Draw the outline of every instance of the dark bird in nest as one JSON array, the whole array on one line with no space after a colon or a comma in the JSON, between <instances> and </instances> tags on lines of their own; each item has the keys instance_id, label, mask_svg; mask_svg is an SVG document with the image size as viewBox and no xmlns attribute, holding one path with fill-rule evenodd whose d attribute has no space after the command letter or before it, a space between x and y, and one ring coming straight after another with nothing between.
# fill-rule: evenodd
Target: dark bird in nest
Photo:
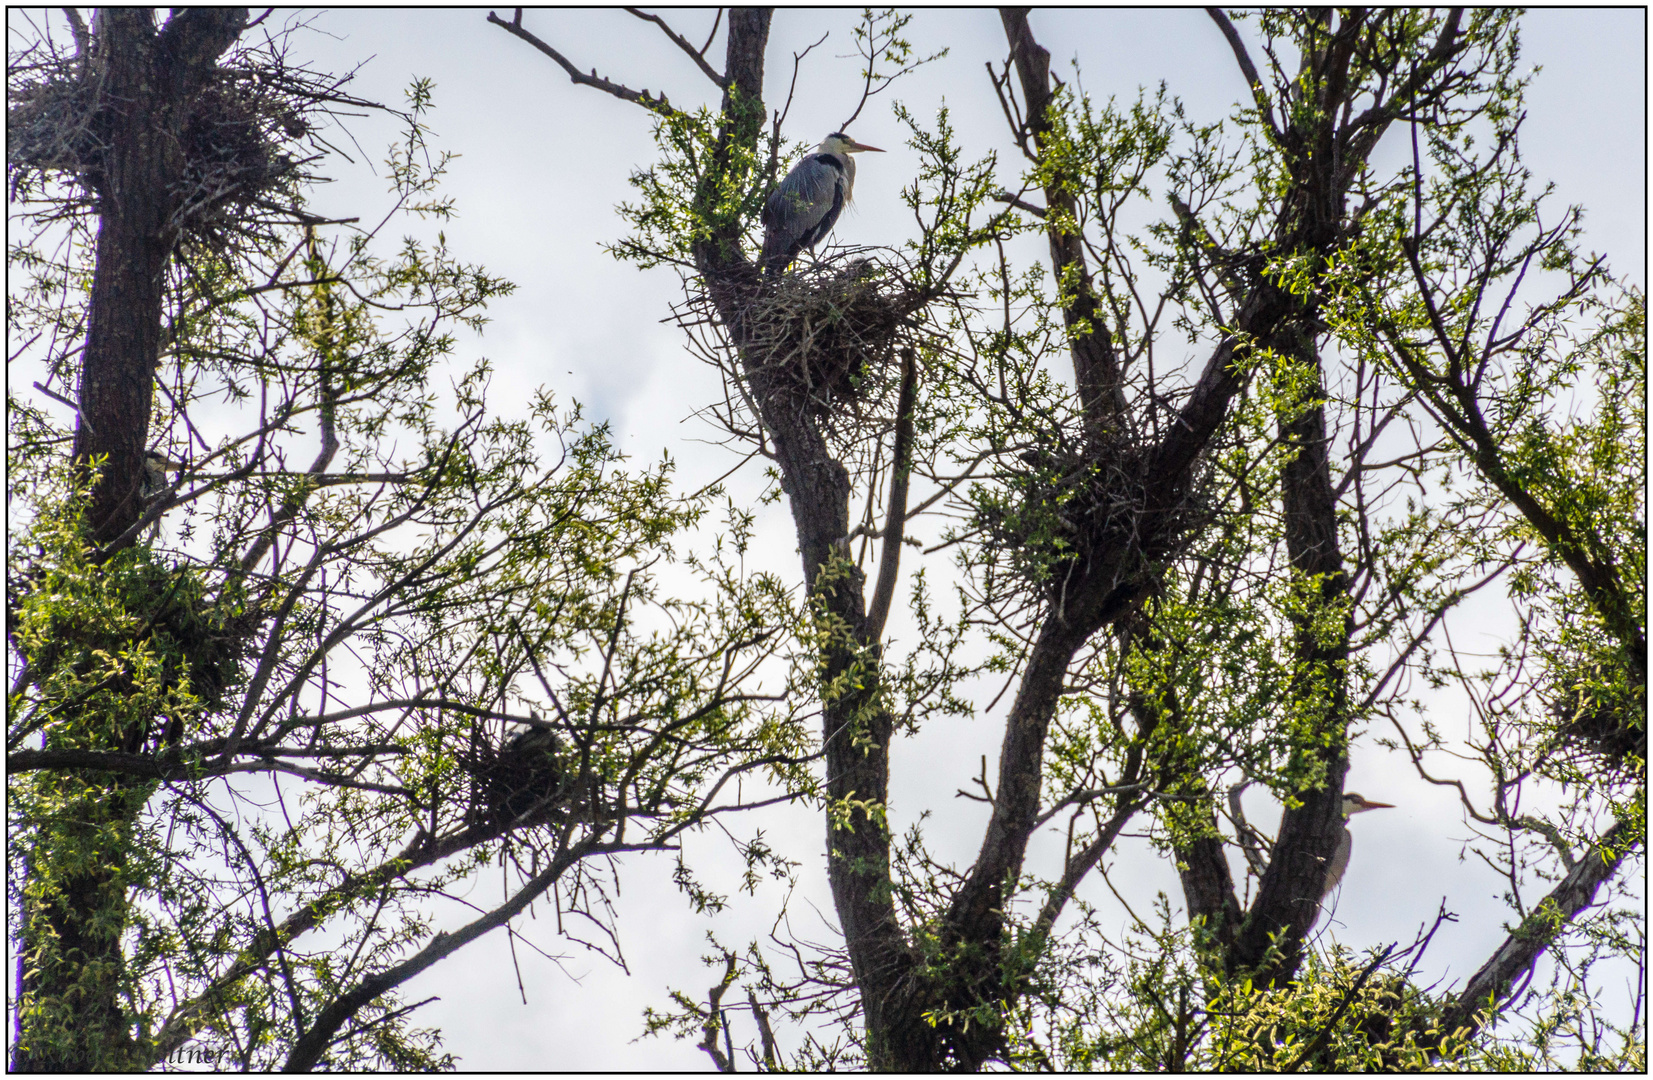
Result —
<instances>
[{"instance_id":1,"label":"dark bird in nest","mask_svg":"<svg viewBox=\"0 0 1653 1080\"><path fill-rule=\"evenodd\" d=\"M786 269L803 249L811 249L832 230L844 206L851 202L856 169L852 154L865 151L882 152L879 148L858 143L841 131L827 135L816 149L791 169L767 200L760 217L766 229L760 262L768 276L776 276Z\"/></svg>"},{"instance_id":2,"label":"dark bird in nest","mask_svg":"<svg viewBox=\"0 0 1653 1080\"><path fill-rule=\"evenodd\" d=\"M486 777L486 801L494 820L501 825L516 824L527 815L529 823L541 821L562 804L561 742L551 730L530 726L504 741Z\"/></svg>"}]
</instances>

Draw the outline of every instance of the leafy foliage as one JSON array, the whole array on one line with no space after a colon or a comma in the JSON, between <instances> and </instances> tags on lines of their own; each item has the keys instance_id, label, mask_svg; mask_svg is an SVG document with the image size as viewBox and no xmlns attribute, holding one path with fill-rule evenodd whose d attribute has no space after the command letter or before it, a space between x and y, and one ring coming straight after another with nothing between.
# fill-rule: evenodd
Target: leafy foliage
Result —
<instances>
[{"instance_id":1,"label":"leafy foliage","mask_svg":"<svg viewBox=\"0 0 1653 1080\"><path fill-rule=\"evenodd\" d=\"M440 227L455 211L438 186L448 161L425 141L430 84L409 89L406 133L385 161L393 205L375 230L303 216L297 224L242 229L234 246L183 243L169 268L158 407L146 433L160 463L140 542L112 552L88 544L61 420L12 394L12 549L8 591L12 930L34 972L64 973L25 984L21 1029L32 1059L120 1069L147 1067L183 1049L246 1068L451 1068L438 1032L417 1027L397 985L546 897L611 932L614 854L673 849L675 837L743 806L746 790L807 791L809 741L788 709L781 649L797 613L782 583L741 569L751 520L732 509L710 550L683 548L717 504L718 491L676 494L671 459L633 469L602 426L538 389L516 417L490 404L491 364L459 359L460 330L481 330L487 304L513 286L454 256ZM95 217L61 213L70 194L44 185L37 233L11 250L19 282L9 328L52 383L70 383L93 263ZM561 781L507 814L488 802L514 732L553 732ZM457 932L439 931L432 899L465 887L497 862L504 892ZM786 859L754 840L740 847L749 875L790 872ZM97 949L64 933L101 935Z\"/></svg>"}]
</instances>

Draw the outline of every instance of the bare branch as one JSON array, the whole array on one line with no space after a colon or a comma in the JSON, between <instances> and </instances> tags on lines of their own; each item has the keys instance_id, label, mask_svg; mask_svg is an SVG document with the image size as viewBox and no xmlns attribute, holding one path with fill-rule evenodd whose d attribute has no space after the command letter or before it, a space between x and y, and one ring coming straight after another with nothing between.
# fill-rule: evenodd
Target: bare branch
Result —
<instances>
[{"instance_id":1,"label":"bare branch","mask_svg":"<svg viewBox=\"0 0 1653 1080\"><path fill-rule=\"evenodd\" d=\"M269 758L214 764L188 764L177 761L166 761L144 754L82 750L21 750L7 755L7 771L15 773L43 770L91 769L158 780L179 781L238 773L283 772L332 786L340 786L398 796L408 794L405 788L356 780L342 775L301 767Z\"/></svg>"},{"instance_id":2,"label":"bare branch","mask_svg":"<svg viewBox=\"0 0 1653 1080\"><path fill-rule=\"evenodd\" d=\"M1046 217L1047 211L1022 199L1006 190L1001 190L992 197L997 201L1003 202L1030 213L1042 220Z\"/></svg>"},{"instance_id":3,"label":"bare branch","mask_svg":"<svg viewBox=\"0 0 1653 1080\"><path fill-rule=\"evenodd\" d=\"M802 61L812 51L826 40L830 32L824 32L822 36L803 50L793 54L793 69L785 105L775 118L773 127L774 137L771 142L770 169L770 177L776 172L780 133L783 128L795 95L796 84Z\"/></svg>"},{"instance_id":4,"label":"bare branch","mask_svg":"<svg viewBox=\"0 0 1653 1080\"><path fill-rule=\"evenodd\" d=\"M669 103L663 93L658 97L651 96L646 89L640 92L598 76L594 68L589 75L581 72L562 54L524 28L521 23L522 9L518 8L509 23L490 11L487 20L530 44L559 64L576 84L589 86L643 107L662 116L670 117L680 115Z\"/></svg>"},{"instance_id":5,"label":"bare branch","mask_svg":"<svg viewBox=\"0 0 1653 1080\"><path fill-rule=\"evenodd\" d=\"M470 942L507 923L536 899L571 866L597 845L594 834L582 843L560 853L547 869L526 883L509 901L453 933L439 932L424 949L402 962L363 980L350 990L336 998L318 1016L308 1032L294 1045L286 1063L286 1072L304 1072L313 1068L340 1028L361 1008L379 996L395 988Z\"/></svg>"},{"instance_id":6,"label":"bare branch","mask_svg":"<svg viewBox=\"0 0 1653 1080\"><path fill-rule=\"evenodd\" d=\"M716 12L713 28L709 34L706 42L698 52L703 55L709 49L721 24L721 20L724 13L724 8L719 7Z\"/></svg>"},{"instance_id":7,"label":"bare branch","mask_svg":"<svg viewBox=\"0 0 1653 1080\"><path fill-rule=\"evenodd\" d=\"M705 47L696 51L691 44L671 29L660 16L648 14L634 7L627 7L623 9L637 18L657 24L668 38L690 57L710 80L721 89L727 89L727 80L711 66L704 57ZM718 18L722 18L720 8ZM713 37L717 27L714 25ZM711 44L708 38L707 48Z\"/></svg>"},{"instance_id":8,"label":"bare branch","mask_svg":"<svg viewBox=\"0 0 1653 1080\"><path fill-rule=\"evenodd\" d=\"M896 586L904 531L914 429L913 416L918 378L916 360L913 350L909 348L902 353L903 367L892 459L892 476L877 583L869 606L866 636L867 641L876 642L881 638Z\"/></svg>"},{"instance_id":9,"label":"bare branch","mask_svg":"<svg viewBox=\"0 0 1653 1080\"><path fill-rule=\"evenodd\" d=\"M1209 7L1205 10L1219 28L1228 42L1245 78L1260 112L1267 123L1270 131L1276 141L1281 139L1282 133L1276 121L1270 100L1259 74L1237 29L1220 8Z\"/></svg>"},{"instance_id":10,"label":"bare branch","mask_svg":"<svg viewBox=\"0 0 1653 1080\"><path fill-rule=\"evenodd\" d=\"M1485 964L1475 974L1439 1023L1441 1033L1472 1037L1495 1015L1499 1004L1508 997L1518 978L1528 972L1573 920L1593 903L1598 888L1612 877L1629 853L1644 841L1623 820L1616 823L1508 937Z\"/></svg>"}]
</instances>

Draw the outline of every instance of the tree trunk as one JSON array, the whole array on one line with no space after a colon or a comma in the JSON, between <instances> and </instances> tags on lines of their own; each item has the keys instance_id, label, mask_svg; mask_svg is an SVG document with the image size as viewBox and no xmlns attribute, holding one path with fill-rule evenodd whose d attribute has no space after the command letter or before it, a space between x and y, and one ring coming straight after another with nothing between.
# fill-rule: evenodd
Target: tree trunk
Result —
<instances>
[{"instance_id":1,"label":"tree trunk","mask_svg":"<svg viewBox=\"0 0 1653 1080\"><path fill-rule=\"evenodd\" d=\"M1062 309L1087 434L1094 438L1124 422L1127 411L1118 358L1105 313L1098 303L1080 235L1064 231L1054 223L1058 217L1078 221L1077 202L1069 187L1054 178L1044 187L1053 278L1060 283L1071 274L1074 294L1063 297ZM1000 13L1023 94L1027 132L1037 149L1044 150L1051 127L1049 111L1053 97L1049 76L1050 53L1033 38L1027 19L1030 8L1002 8Z\"/></svg>"},{"instance_id":2,"label":"tree trunk","mask_svg":"<svg viewBox=\"0 0 1653 1080\"><path fill-rule=\"evenodd\" d=\"M106 148L97 176L88 177L98 197L100 222L79 393L80 408L73 455L84 468L103 461L87 511L92 540L105 546L120 537L141 517L140 492L160 343L165 272L181 230L177 216L186 161L181 136L191 97L211 75L217 57L231 45L247 22L247 8L180 10L158 34L149 8L100 9L96 17L91 74L102 83L93 123Z\"/></svg>"},{"instance_id":3,"label":"tree trunk","mask_svg":"<svg viewBox=\"0 0 1653 1080\"><path fill-rule=\"evenodd\" d=\"M99 224L73 453L80 469L98 474L85 510L89 540L106 547L123 545L143 512L140 495L160 345L166 270L182 229L178 214L186 161L181 135L190 102L247 23L247 9L182 9L157 33L152 8L112 8L98 11L87 77L97 81L98 97L90 123L105 149L98 166L82 178L98 195ZM66 811L57 821L39 822L24 894L22 946L25 956L13 1068L20 1071L93 1071L139 1067L138 1050L122 999L125 978L121 943L129 907L125 841L152 787L68 774L59 779ZM109 732L99 716L65 717L65 727L95 739L90 749L125 750L134 732Z\"/></svg>"},{"instance_id":4,"label":"tree trunk","mask_svg":"<svg viewBox=\"0 0 1653 1080\"><path fill-rule=\"evenodd\" d=\"M1308 613L1297 621L1291 708L1311 720L1315 730L1296 752L1321 758L1300 763L1311 773L1323 767L1323 783L1296 793L1301 805L1287 809L1254 905L1230 956L1231 970L1265 970L1270 983L1291 978L1299 962L1303 942L1320 914L1326 871L1343 827L1341 801L1348 762L1346 746L1348 722L1347 664L1353 627L1348 605L1349 583L1337 534L1336 501L1330 477L1330 448L1326 428L1323 377L1312 336L1312 311L1301 317L1278 349L1314 370L1314 395L1296 416L1281 418L1281 438L1291 456L1282 473L1282 492L1287 548L1292 571L1313 594ZM1341 611L1335 630L1327 633L1324 613ZM1278 962L1267 960L1271 947L1278 949Z\"/></svg>"},{"instance_id":5,"label":"tree trunk","mask_svg":"<svg viewBox=\"0 0 1653 1080\"><path fill-rule=\"evenodd\" d=\"M881 662L877 642L868 640L864 578L847 550L850 484L846 468L834 458L814 417L789 402L763 371L767 358L749 353L744 314L763 286L759 273L740 250L740 222L714 219L715 185L704 192L703 206L712 222L711 236L696 246L696 264L745 364L745 377L771 439L796 528L804 575L822 637L818 656L828 797L827 844L829 881L863 1008L869 1066L878 1070L931 1071L942 1065L936 1028L924 1020L922 999L913 982L914 959L896 913L890 875L889 833L883 816L888 794L888 756L893 724L881 696ZM736 143L753 150L763 122L763 63L771 13L768 9L736 9L731 13L722 108L724 121L707 183L719 181Z\"/></svg>"}]
</instances>

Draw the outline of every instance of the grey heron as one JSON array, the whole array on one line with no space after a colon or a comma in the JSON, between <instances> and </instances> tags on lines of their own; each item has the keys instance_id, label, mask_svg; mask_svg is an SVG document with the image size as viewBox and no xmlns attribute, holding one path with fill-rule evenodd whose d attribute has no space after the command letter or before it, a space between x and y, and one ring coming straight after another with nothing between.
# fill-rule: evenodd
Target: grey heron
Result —
<instances>
[{"instance_id":1,"label":"grey heron","mask_svg":"<svg viewBox=\"0 0 1653 1080\"><path fill-rule=\"evenodd\" d=\"M1345 823L1342 833L1327 870L1323 896L1329 895L1341 880L1349 863L1352 849L1352 835L1347 826L1348 819L1352 814L1380 808L1393 808L1393 804L1389 804L1368 800L1356 793L1344 793L1342 801L1342 811Z\"/></svg>"},{"instance_id":2,"label":"grey heron","mask_svg":"<svg viewBox=\"0 0 1653 1080\"><path fill-rule=\"evenodd\" d=\"M760 262L770 277L781 273L805 247L811 249L833 228L844 206L851 201L855 175L854 152L883 152L879 148L858 143L842 132L830 133L818 147L792 168L766 201L760 218L766 229Z\"/></svg>"},{"instance_id":3,"label":"grey heron","mask_svg":"<svg viewBox=\"0 0 1653 1080\"><path fill-rule=\"evenodd\" d=\"M168 473L183 468L182 463L170 459L154 449L145 450L144 461L144 472L140 482L140 498L146 505L165 492L169 486Z\"/></svg>"}]
</instances>

